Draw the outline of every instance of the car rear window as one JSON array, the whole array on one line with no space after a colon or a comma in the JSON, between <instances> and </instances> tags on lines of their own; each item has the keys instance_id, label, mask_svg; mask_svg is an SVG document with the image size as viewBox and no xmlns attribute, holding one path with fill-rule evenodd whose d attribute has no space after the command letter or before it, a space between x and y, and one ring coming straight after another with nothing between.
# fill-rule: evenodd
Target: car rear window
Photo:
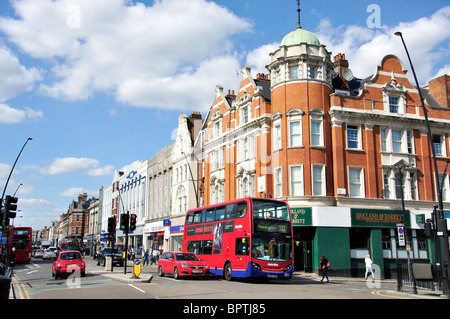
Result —
<instances>
[{"instance_id":1,"label":"car rear window","mask_svg":"<svg viewBox=\"0 0 450 319\"><path fill-rule=\"evenodd\" d=\"M63 260L68 260L81 259L81 254L76 252L72 253L62 253L60 259Z\"/></svg>"}]
</instances>

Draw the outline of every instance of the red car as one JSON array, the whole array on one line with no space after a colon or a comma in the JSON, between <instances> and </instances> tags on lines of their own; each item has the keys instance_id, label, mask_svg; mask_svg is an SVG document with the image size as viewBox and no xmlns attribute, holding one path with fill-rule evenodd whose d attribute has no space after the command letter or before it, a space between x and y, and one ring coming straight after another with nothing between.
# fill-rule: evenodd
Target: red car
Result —
<instances>
[{"instance_id":1,"label":"red car","mask_svg":"<svg viewBox=\"0 0 450 319\"><path fill-rule=\"evenodd\" d=\"M201 260L198 256L193 253L187 252L165 252L161 257L158 262L158 273L161 278L166 274L173 274L174 278L178 279L182 276L205 276L209 275L210 271L209 265L204 261Z\"/></svg>"},{"instance_id":2,"label":"red car","mask_svg":"<svg viewBox=\"0 0 450 319\"><path fill-rule=\"evenodd\" d=\"M74 272L79 271L81 275L81 277L85 277L86 265L79 251L62 251L58 256L56 260L52 266L52 277L58 278L64 276L68 276Z\"/></svg>"}]
</instances>

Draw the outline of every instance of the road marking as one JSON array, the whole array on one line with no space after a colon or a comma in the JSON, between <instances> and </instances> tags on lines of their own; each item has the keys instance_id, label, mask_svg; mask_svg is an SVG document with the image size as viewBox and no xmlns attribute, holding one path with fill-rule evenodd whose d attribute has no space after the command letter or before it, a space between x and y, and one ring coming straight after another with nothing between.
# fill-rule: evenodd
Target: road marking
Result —
<instances>
[{"instance_id":1,"label":"road marking","mask_svg":"<svg viewBox=\"0 0 450 319\"><path fill-rule=\"evenodd\" d=\"M127 284L130 286L138 290L143 293L145 293L145 291L131 284Z\"/></svg>"},{"instance_id":2,"label":"road marking","mask_svg":"<svg viewBox=\"0 0 450 319\"><path fill-rule=\"evenodd\" d=\"M31 271L26 273L26 274L30 274L36 272L38 272L38 270L33 270Z\"/></svg>"},{"instance_id":3,"label":"road marking","mask_svg":"<svg viewBox=\"0 0 450 319\"><path fill-rule=\"evenodd\" d=\"M20 298L18 299L31 299L29 294L24 284L20 282L19 283L20 279L15 273L13 276L13 277L16 282L16 280L18 281L16 285L16 286L18 289L18 293Z\"/></svg>"},{"instance_id":4,"label":"road marking","mask_svg":"<svg viewBox=\"0 0 450 319\"><path fill-rule=\"evenodd\" d=\"M392 298L403 299L412 299L410 298L397 296L387 295L380 293L383 291L372 291L371 294L380 296Z\"/></svg>"}]
</instances>

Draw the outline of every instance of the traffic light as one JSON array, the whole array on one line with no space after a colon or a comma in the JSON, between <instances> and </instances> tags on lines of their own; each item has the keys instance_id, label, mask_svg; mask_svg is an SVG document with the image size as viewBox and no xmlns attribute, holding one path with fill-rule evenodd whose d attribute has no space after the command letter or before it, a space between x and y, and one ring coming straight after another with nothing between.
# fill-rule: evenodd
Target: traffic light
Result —
<instances>
[{"instance_id":1,"label":"traffic light","mask_svg":"<svg viewBox=\"0 0 450 319\"><path fill-rule=\"evenodd\" d=\"M120 229L123 231L127 232L129 229L129 217L128 213L126 214L121 214L120 217Z\"/></svg>"},{"instance_id":2,"label":"traffic light","mask_svg":"<svg viewBox=\"0 0 450 319\"><path fill-rule=\"evenodd\" d=\"M132 231L136 229L136 222L137 218L136 214L131 214L130 219L130 225L129 230Z\"/></svg>"},{"instance_id":3,"label":"traffic light","mask_svg":"<svg viewBox=\"0 0 450 319\"><path fill-rule=\"evenodd\" d=\"M425 225L425 236L428 237L432 237L433 234L432 225L431 219L427 219Z\"/></svg>"},{"instance_id":4,"label":"traffic light","mask_svg":"<svg viewBox=\"0 0 450 319\"><path fill-rule=\"evenodd\" d=\"M8 195L5 200L5 207L6 219L11 218L15 218L16 216L18 198L17 197L13 197Z\"/></svg>"},{"instance_id":5,"label":"traffic light","mask_svg":"<svg viewBox=\"0 0 450 319\"><path fill-rule=\"evenodd\" d=\"M116 217L114 216L108 218L108 233L114 237L115 237L116 225Z\"/></svg>"}]
</instances>

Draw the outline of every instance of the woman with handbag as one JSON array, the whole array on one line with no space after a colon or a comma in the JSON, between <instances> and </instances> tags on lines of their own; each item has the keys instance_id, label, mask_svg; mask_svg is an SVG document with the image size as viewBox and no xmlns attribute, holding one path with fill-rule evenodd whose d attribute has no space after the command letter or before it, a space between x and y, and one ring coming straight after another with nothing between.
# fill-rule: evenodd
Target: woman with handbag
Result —
<instances>
[{"instance_id":1,"label":"woman with handbag","mask_svg":"<svg viewBox=\"0 0 450 319\"><path fill-rule=\"evenodd\" d=\"M320 265L322 273L322 277L321 281L322 283L324 279L326 276L327 282L329 282L328 273L327 275L327 270L330 266L330 265L327 259L324 255L321 255L320 260Z\"/></svg>"}]
</instances>

